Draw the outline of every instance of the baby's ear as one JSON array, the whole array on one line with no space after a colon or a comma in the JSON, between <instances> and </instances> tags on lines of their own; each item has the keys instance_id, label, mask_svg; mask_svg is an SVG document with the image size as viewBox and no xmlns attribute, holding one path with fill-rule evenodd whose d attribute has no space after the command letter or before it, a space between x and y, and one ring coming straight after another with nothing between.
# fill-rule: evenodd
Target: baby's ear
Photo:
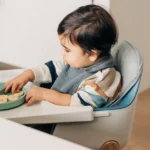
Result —
<instances>
[{"instance_id":1,"label":"baby's ear","mask_svg":"<svg viewBox=\"0 0 150 150\"><path fill-rule=\"evenodd\" d=\"M92 50L90 54L89 55L89 60L93 62L94 61L96 61L99 56L99 52L96 50Z\"/></svg>"}]
</instances>

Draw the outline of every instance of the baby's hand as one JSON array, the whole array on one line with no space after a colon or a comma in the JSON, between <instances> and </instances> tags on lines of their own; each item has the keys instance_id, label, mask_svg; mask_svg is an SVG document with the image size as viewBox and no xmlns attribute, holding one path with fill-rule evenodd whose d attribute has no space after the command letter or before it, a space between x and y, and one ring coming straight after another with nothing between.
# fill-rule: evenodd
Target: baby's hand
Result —
<instances>
[{"instance_id":1,"label":"baby's hand","mask_svg":"<svg viewBox=\"0 0 150 150\"><path fill-rule=\"evenodd\" d=\"M44 100L44 95L45 89L40 87L36 87L32 88L27 92L26 99L27 106L29 106L33 104L34 102Z\"/></svg>"},{"instance_id":2,"label":"baby's hand","mask_svg":"<svg viewBox=\"0 0 150 150\"><path fill-rule=\"evenodd\" d=\"M19 92L25 84L29 81L34 78L34 75L32 71L31 70L27 70L29 71L26 71L16 77L9 81L4 85L5 91L3 92L7 93L10 88L13 95L15 92Z\"/></svg>"}]
</instances>

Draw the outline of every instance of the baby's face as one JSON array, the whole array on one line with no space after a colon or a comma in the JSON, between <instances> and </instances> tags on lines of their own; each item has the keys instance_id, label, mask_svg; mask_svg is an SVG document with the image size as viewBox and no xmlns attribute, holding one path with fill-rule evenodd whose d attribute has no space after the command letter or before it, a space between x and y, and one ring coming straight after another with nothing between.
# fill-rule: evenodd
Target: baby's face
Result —
<instances>
[{"instance_id":1,"label":"baby's face","mask_svg":"<svg viewBox=\"0 0 150 150\"><path fill-rule=\"evenodd\" d=\"M67 39L69 38L65 38L60 35L59 37L61 45L62 45L62 54L63 60L65 63L70 65L71 67L76 68L84 68L90 66L91 63L88 56L89 56L89 54L83 51L79 46L74 44L74 45Z\"/></svg>"}]
</instances>

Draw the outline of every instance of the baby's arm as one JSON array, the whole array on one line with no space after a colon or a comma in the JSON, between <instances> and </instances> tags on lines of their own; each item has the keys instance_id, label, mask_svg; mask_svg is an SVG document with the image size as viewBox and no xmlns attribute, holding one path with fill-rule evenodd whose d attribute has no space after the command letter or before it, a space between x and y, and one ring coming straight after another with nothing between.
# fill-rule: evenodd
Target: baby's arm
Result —
<instances>
[{"instance_id":1,"label":"baby's arm","mask_svg":"<svg viewBox=\"0 0 150 150\"><path fill-rule=\"evenodd\" d=\"M50 61L42 65L35 67L31 69L33 72L35 77L34 82L41 83L53 83L62 70L64 66L62 58L61 60L57 62L53 61Z\"/></svg>"},{"instance_id":2,"label":"baby's arm","mask_svg":"<svg viewBox=\"0 0 150 150\"><path fill-rule=\"evenodd\" d=\"M83 87L78 91L74 94L72 95L71 99L70 106L85 106L100 107L107 103L108 98L106 94L100 89L99 88L99 92L98 94L95 90L95 87L89 86L85 87ZM96 86L95 84L94 86Z\"/></svg>"},{"instance_id":3,"label":"baby's arm","mask_svg":"<svg viewBox=\"0 0 150 150\"><path fill-rule=\"evenodd\" d=\"M32 104L34 101L43 100L50 102L57 105L68 106L83 106L90 105L94 107L101 107L110 101L112 101L118 94L121 88L120 87L120 74L118 73L116 73L114 80L110 82L110 84L106 84L106 82L107 77L105 77L105 79L101 81L101 78L97 78L97 74L92 77L91 79L94 79L94 76L96 77L96 80L90 81L92 80L88 80L82 83L82 85L77 92L72 95L68 94L61 93L51 89L47 89L39 87L32 88L27 94L26 100L28 106ZM107 85L107 90L101 89L104 87L104 82L105 84L105 89L106 89L106 85ZM100 80L101 82L98 81Z\"/></svg>"},{"instance_id":4,"label":"baby's arm","mask_svg":"<svg viewBox=\"0 0 150 150\"><path fill-rule=\"evenodd\" d=\"M72 95L68 94L61 93L51 89L47 89L39 87L33 88L27 93L26 102L27 100L27 105L31 105L34 101L43 100L48 101L52 103L57 105L68 106L83 106L90 105L93 107L101 107L110 101L112 101L118 94L121 88L120 89L121 78L120 73L115 71L114 69L108 69L101 72L98 72L82 82L77 92Z\"/></svg>"},{"instance_id":5,"label":"baby's arm","mask_svg":"<svg viewBox=\"0 0 150 150\"><path fill-rule=\"evenodd\" d=\"M71 96L72 95L68 94L61 93L51 89L49 90L50 89L46 89L44 97L45 100L57 105L65 106L69 106L71 101Z\"/></svg>"},{"instance_id":6,"label":"baby's arm","mask_svg":"<svg viewBox=\"0 0 150 150\"><path fill-rule=\"evenodd\" d=\"M121 78L120 73L111 68L112 69L107 69L97 73L93 75L84 81L82 83L79 89L76 93L72 95L70 105L73 106L90 105L94 107L102 107L108 103L111 102L113 102L119 93L121 89Z\"/></svg>"},{"instance_id":7,"label":"baby's arm","mask_svg":"<svg viewBox=\"0 0 150 150\"><path fill-rule=\"evenodd\" d=\"M42 100L50 102L57 105L68 106L70 105L71 97L71 95L69 94L64 94L51 89L42 88L40 87L35 87L31 89L30 89L27 94L26 98L27 106L29 106L33 103L37 101L41 101Z\"/></svg>"},{"instance_id":8,"label":"baby's arm","mask_svg":"<svg viewBox=\"0 0 150 150\"><path fill-rule=\"evenodd\" d=\"M12 93L14 94L17 90L18 93L22 87L29 81L33 82L34 78L35 78L33 73L32 70L28 69L30 70L27 70L16 77L9 81L4 85L5 89L5 93L7 93L10 88L11 88Z\"/></svg>"}]
</instances>

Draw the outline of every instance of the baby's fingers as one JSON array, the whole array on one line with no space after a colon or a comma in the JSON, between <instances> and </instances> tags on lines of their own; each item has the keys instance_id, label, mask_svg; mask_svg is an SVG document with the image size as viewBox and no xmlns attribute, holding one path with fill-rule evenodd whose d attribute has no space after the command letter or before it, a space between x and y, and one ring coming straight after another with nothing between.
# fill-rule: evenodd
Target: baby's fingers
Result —
<instances>
[{"instance_id":1,"label":"baby's fingers","mask_svg":"<svg viewBox=\"0 0 150 150\"><path fill-rule=\"evenodd\" d=\"M34 97L32 97L28 100L26 105L28 106L32 105L34 101Z\"/></svg>"},{"instance_id":2,"label":"baby's fingers","mask_svg":"<svg viewBox=\"0 0 150 150\"><path fill-rule=\"evenodd\" d=\"M29 90L25 98L26 102L28 102L31 98L32 96L33 98L32 94L30 94Z\"/></svg>"},{"instance_id":3,"label":"baby's fingers","mask_svg":"<svg viewBox=\"0 0 150 150\"><path fill-rule=\"evenodd\" d=\"M25 85L21 84L17 87L16 91L19 92L20 92L22 88L22 87Z\"/></svg>"},{"instance_id":4,"label":"baby's fingers","mask_svg":"<svg viewBox=\"0 0 150 150\"><path fill-rule=\"evenodd\" d=\"M16 94L14 93L16 92L19 85L20 84L16 84L16 83L12 85L12 91L11 89L12 94Z\"/></svg>"},{"instance_id":5,"label":"baby's fingers","mask_svg":"<svg viewBox=\"0 0 150 150\"><path fill-rule=\"evenodd\" d=\"M7 93L10 88L12 87L12 83L8 83L4 85L4 89L5 87L4 93Z\"/></svg>"}]
</instances>

